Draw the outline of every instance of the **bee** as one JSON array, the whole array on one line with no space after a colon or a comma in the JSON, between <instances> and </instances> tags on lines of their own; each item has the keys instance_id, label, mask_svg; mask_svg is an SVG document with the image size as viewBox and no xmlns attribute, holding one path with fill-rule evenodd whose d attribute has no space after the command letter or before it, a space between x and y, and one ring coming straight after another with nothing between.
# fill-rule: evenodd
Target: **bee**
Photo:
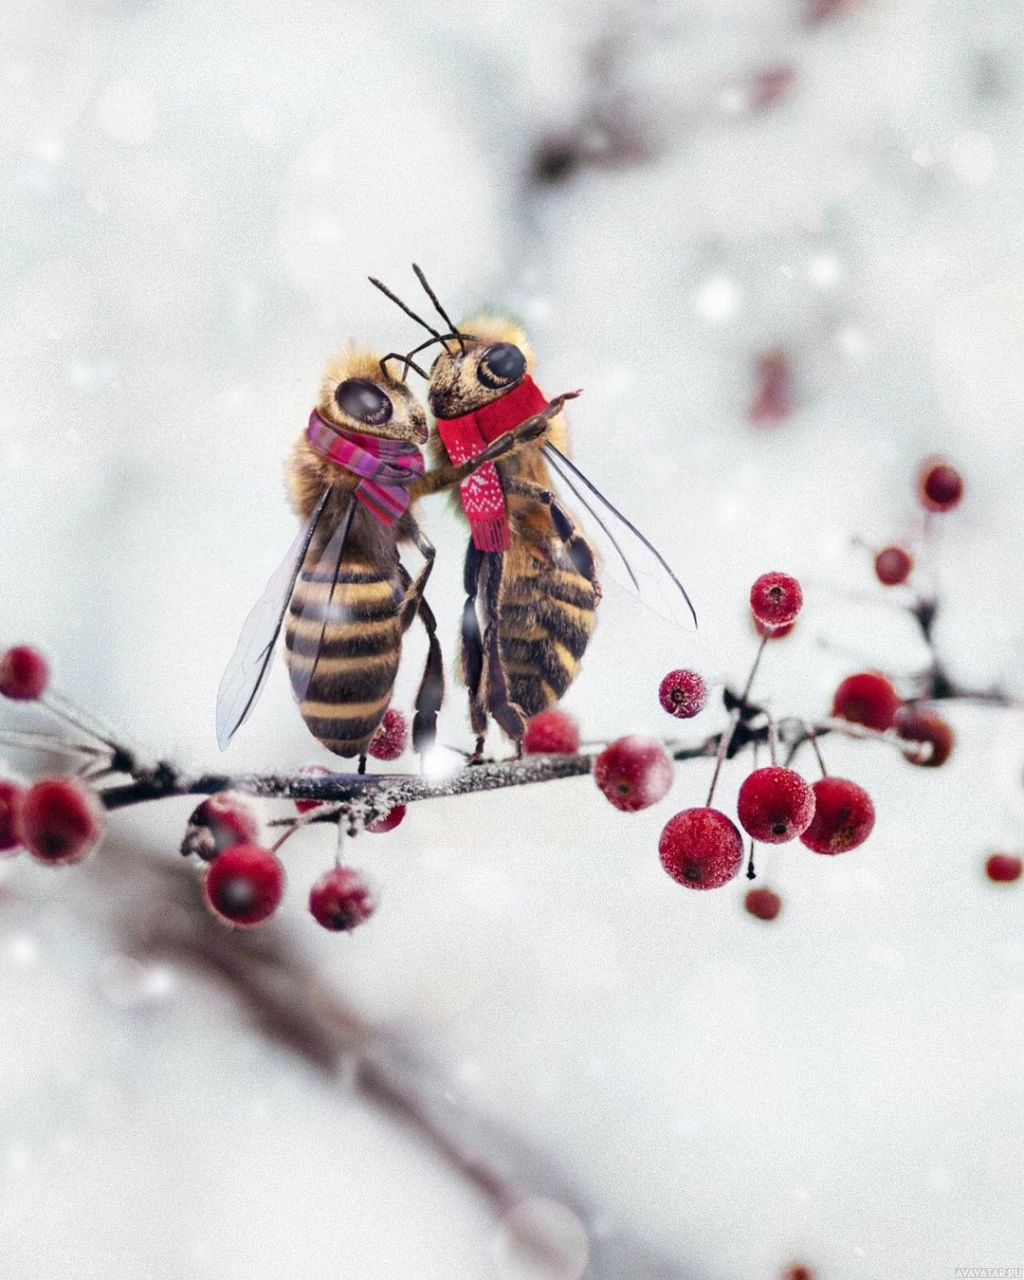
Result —
<instances>
[{"instance_id":1,"label":"bee","mask_svg":"<svg viewBox=\"0 0 1024 1280\"><path fill-rule=\"evenodd\" d=\"M576 677L596 624L596 609L602 594L597 568L604 566L655 612L681 625L696 625L696 616L684 587L656 547L570 462L568 428L563 416L551 414L544 429L529 444L461 482L458 496L471 533L463 571L466 594L461 633L461 667L468 689L471 724L477 736L475 758L481 756L489 715L520 748L526 720L558 702ZM482 456L489 442L537 412L546 400L532 379L533 355L521 326L504 316L473 315L462 330L452 323L419 266L412 269L451 333L430 369L427 400L435 420L430 439L431 458L443 466ZM587 536L577 527L577 519L553 491L556 476L594 523ZM411 315L404 303L382 285L374 283Z\"/></svg>"},{"instance_id":2,"label":"bee","mask_svg":"<svg viewBox=\"0 0 1024 1280\"><path fill-rule=\"evenodd\" d=\"M413 732L414 747L424 753L433 741L444 688L443 665L435 619L423 595L436 554L413 513L416 499L462 482L474 471L545 429L543 417L501 437L479 457L427 471L420 448L428 439L426 411L404 380L389 373L389 363L404 358L393 352L382 358L365 349L350 346L328 365L308 425L293 450L286 469L292 505L303 522L294 542L247 619L219 689L216 724L222 750L251 712L266 682L277 637L284 625L286 658L292 689L307 727L325 748L342 757L359 757L360 772L365 768L366 749L389 705L400 660L403 636L418 614L428 635L428 656L417 696ZM399 546L408 543L417 547L424 564L414 579L400 561Z\"/></svg>"}]
</instances>

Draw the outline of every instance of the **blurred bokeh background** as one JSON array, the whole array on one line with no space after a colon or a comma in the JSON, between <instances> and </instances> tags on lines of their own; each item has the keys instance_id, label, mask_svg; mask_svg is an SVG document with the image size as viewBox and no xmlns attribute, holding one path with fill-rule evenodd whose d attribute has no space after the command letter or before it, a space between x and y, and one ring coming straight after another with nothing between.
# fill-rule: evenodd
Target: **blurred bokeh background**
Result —
<instances>
[{"instance_id":1,"label":"blurred bokeh background","mask_svg":"<svg viewBox=\"0 0 1024 1280\"><path fill-rule=\"evenodd\" d=\"M9 0L0 24L0 638L43 645L66 692L127 732L143 752L214 767L213 699L241 620L292 537L281 460L305 422L323 361L349 338L404 350L418 331L365 282L370 273L412 296L415 259L455 314L492 303L529 326L545 391L586 388L570 412L577 462L655 539L690 587L702 630L677 633L610 589L586 667L566 701L589 738L667 732L656 683L672 665L741 679L755 647L744 602L753 577L775 567L801 576L808 605L795 633L767 652L758 687L780 714L823 715L840 677L867 664L907 678L928 658L914 626L873 581L867 543L917 535L912 477L922 455L944 451L966 472L967 500L935 530L924 568L942 595L937 637L956 677L1024 696L1024 273L1024 15L1016 0L676 0L670 3L287 0ZM334 851L316 829L289 844L290 897L264 942L210 933L174 860L189 805L160 805L119 815L106 850L77 872L5 863L0 925L0 1272L13 1278L314 1278L499 1280L761 1280L802 1259L824 1280L939 1280L959 1266L1024 1266L1020 1187L1024 1126L1024 898L984 881L984 854L1024 842L1020 711L954 706L958 749L943 770L912 769L887 749L829 739L830 767L872 791L879 823L868 845L838 861L790 845L762 860L785 909L771 926L743 914L741 886L691 895L663 875L655 849L665 818L705 796L709 765L682 764L668 800L639 816L611 811L587 780L418 806L391 836L361 838L351 857L380 888L379 914L352 938L323 936L304 912L305 889ZM280 670L224 764L282 770L330 759L305 735ZM430 595L448 642L456 636L463 531L440 500L424 516L440 552ZM545 1221L560 1241L548 1260L516 1254L508 1211ZM442 717L448 741L469 742L456 689ZM409 703L423 650L413 640L397 701ZM731 810L740 764L725 770L721 803ZM693 726L698 737L721 723L714 705Z\"/></svg>"}]
</instances>

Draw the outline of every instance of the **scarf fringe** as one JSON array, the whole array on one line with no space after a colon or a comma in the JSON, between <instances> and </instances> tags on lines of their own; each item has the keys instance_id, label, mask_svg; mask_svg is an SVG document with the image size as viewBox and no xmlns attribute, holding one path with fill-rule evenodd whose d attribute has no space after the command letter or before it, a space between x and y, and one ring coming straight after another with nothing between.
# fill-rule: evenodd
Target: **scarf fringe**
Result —
<instances>
[{"instance_id":1,"label":"scarf fringe","mask_svg":"<svg viewBox=\"0 0 1024 1280\"><path fill-rule=\"evenodd\" d=\"M506 552L511 549L512 543L508 520L504 513L500 516L486 520L472 520L471 529L474 545L478 550L486 552Z\"/></svg>"}]
</instances>

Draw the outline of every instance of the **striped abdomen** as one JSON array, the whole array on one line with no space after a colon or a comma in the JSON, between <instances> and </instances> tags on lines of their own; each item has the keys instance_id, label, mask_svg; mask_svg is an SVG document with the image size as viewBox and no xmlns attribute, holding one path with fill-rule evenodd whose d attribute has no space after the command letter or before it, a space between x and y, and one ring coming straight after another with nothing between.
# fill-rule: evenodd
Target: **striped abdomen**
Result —
<instances>
[{"instance_id":1,"label":"striped abdomen","mask_svg":"<svg viewBox=\"0 0 1024 1280\"><path fill-rule=\"evenodd\" d=\"M512 701L531 717L560 700L575 677L595 625L595 611L599 596L591 562L585 574L576 566L588 560L589 546L578 533L572 543L580 543L574 564L560 540L553 535L544 545L529 548L526 555L512 553L506 559L499 610L499 647Z\"/></svg>"},{"instance_id":2,"label":"striped abdomen","mask_svg":"<svg viewBox=\"0 0 1024 1280\"><path fill-rule=\"evenodd\" d=\"M399 663L403 628L399 609L405 593L399 563L388 572L357 558L345 559L333 590L331 577L303 569L295 586L286 625L286 656L293 683L310 681L300 700L300 711L311 733L331 752L344 757L362 755L388 707Z\"/></svg>"}]
</instances>

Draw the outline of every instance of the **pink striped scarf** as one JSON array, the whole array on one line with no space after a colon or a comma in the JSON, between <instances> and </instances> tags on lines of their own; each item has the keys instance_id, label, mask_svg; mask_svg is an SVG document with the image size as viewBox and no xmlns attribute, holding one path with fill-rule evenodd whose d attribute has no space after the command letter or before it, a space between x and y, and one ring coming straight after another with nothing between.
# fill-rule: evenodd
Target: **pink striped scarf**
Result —
<instances>
[{"instance_id":1,"label":"pink striped scarf","mask_svg":"<svg viewBox=\"0 0 1024 1280\"><path fill-rule=\"evenodd\" d=\"M319 455L361 477L355 491L356 496L377 519L389 526L402 516L410 504L409 487L413 480L425 474L425 464L420 450L410 442L344 430L328 422L314 409L310 416L306 434L307 442Z\"/></svg>"}]
</instances>

